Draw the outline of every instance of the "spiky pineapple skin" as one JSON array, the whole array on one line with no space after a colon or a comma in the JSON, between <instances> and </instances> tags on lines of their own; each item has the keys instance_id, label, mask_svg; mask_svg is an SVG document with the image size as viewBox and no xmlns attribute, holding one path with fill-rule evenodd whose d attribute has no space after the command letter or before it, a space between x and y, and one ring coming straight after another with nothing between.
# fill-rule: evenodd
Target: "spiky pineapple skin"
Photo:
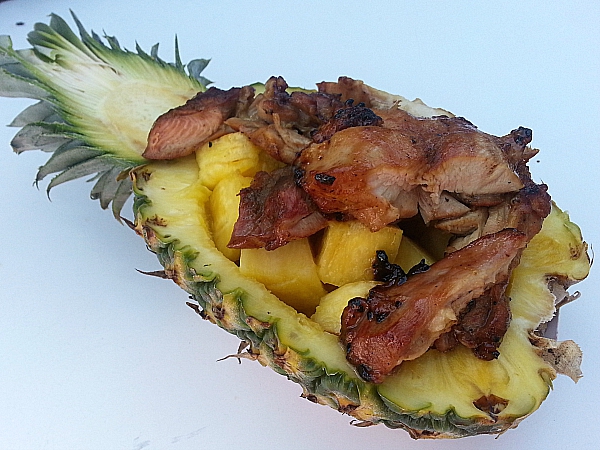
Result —
<instances>
[{"instance_id":1,"label":"spiky pineapple skin","mask_svg":"<svg viewBox=\"0 0 600 450\"><path fill-rule=\"evenodd\" d=\"M245 292L241 290L224 294L218 288L218 279L201 280L186 262L195 257L187 248L178 248L178 242L169 242L156 233L143 215L138 214L135 229L145 240L149 250L155 253L165 270L165 275L188 293L202 310L197 310L202 318L237 336L242 342L239 348L245 348L246 354L236 354L231 356L252 359L299 384L303 390L302 396L312 402L326 405L355 418L357 427L383 424L391 428L405 429L414 438L456 438L481 434L497 434L511 427L512 423L487 424L467 421L450 413L445 416L414 416L410 414L399 414L390 409L372 386L356 378L350 378L342 374L329 374L325 368L313 359L307 357L280 342L277 332L277 325L262 321L246 313L241 299Z\"/></svg>"}]
</instances>

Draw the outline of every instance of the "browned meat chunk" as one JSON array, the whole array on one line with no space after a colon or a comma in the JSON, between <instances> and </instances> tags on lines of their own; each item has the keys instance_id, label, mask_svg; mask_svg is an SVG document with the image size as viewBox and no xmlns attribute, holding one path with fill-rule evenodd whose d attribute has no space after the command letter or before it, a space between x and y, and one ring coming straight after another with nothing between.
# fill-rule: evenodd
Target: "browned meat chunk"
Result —
<instances>
[{"instance_id":1,"label":"browned meat chunk","mask_svg":"<svg viewBox=\"0 0 600 450\"><path fill-rule=\"evenodd\" d=\"M173 159L191 154L204 143L228 132L223 125L224 121L235 114L239 100L246 98L252 88L235 88L225 91L212 87L206 91L198 94L184 105L173 109L162 115L156 120L149 134L147 146L143 154L145 158L158 160Z\"/></svg>"},{"instance_id":2,"label":"browned meat chunk","mask_svg":"<svg viewBox=\"0 0 600 450\"><path fill-rule=\"evenodd\" d=\"M309 138L304 136L292 129L282 126L277 114L274 114L274 124L268 124L261 121L256 121L233 118L228 119L225 124L231 127L233 130L242 132L249 138L251 142L258 146L275 159L290 165L293 163L302 150L312 142Z\"/></svg>"},{"instance_id":3,"label":"browned meat chunk","mask_svg":"<svg viewBox=\"0 0 600 450\"><path fill-rule=\"evenodd\" d=\"M338 82L322 82L317 84L319 92L339 97L341 101L345 102L351 100L358 104L359 103L363 103L367 108L371 108L373 105L372 103L373 97L372 93L373 89L365 85L362 81L353 79L348 77L339 77Z\"/></svg>"},{"instance_id":4,"label":"browned meat chunk","mask_svg":"<svg viewBox=\"0 0 600 450\"><path fill-rule=\"evenodd\" d=\"M469 132L457 132L441 136L433 142L435 151L429 153L429 170L422 175L426 191L436 193L442 190L470 195L477 194L492 194L514 192L524 186L506 161L500 148L486 134L476 131Z\"/></svg>"},{"instance_id":5,"label":"browned meat chunk","mask_svg":"<svg viewBox=\"0 0 600 450\"><path fill-rule=\"evenodd\" d=\"M496 359L499 355L498 348L509 326L511 317L509 299L504 295L508 281L494 285L483 295L469 303L461 315L458 323L454 329L454 334L459 342L468 348L472 348L474 353L479 359L488 360Z\"/></svg>"},{"instance_id":6,"label":"browned meat chunk","mask_svg":"<svg viewBox=\"0 0 600 450\"><path fill-rule=\"evenodd\" d=\"M511 318L510 307L510 299L504 294L508 283L498 283L492 287L481 296L471 301L460 314L458 323L453 326L451 330L442 335L435 341L433 346L440 351L445 352L450 350L459 344L472 349L474 354L480 359L489 361L498 357L500 353L498 349L510 323Z\"/></svg>"},{"instance_id":7,"label":"browned meat chunk","mask_svg":"<svg viewBox=\"0 0 600 450\"><path fill-rule=\"evenodd\" d=\"M447 249L448 254L455 251L484 235L494 233L506 228L514 228L524 233L529 240L540 231L544 220L551 211L551 199L547 191L547 186L543 184L536 184L522 173L521 177L526 186L517 193L500 204L486 209L479 208L461 218L440 222L435 226L458 235L460 227L467 224L470 218L478 217L482 220L476 229L466 236L457 236L451 240Z\"/></svg>"},{"instance_id":8,"label":"browned meat chunk","mask_svg":"<svg viewBox=\"0 0 600 450\"><path fill-rule=\"evenodd\" d=\"M437 339L455 324L461 311L474 299L479 297L496 284L508 281L513 261L527 243L527 237L519 231L510 229L483 237L432 265L428 271L409 278L405 284L373 288L366 299L353 299L342 314L342 342L346 347L348 361L356 366L359 373L366 381L380 382L403 361L414 359L426 352Z\"/></svg>"},{"instance_id":9,"label":"browned meat chunk","mask_svg":"<svg viewBox=\"0 0 600 450\"><path fill-rule=\"evenodd\" d=\"M488 218L488 212L487 208L476 208L463 215L455 218L450 218L439 221L434 225L437 229L456 235L461 236L468 235L483 228ZM506 229L510 227L502 227Z\"/></svg>"},{"instance_id":10,"label":"browned meat chunk","mask_svg":"<svg viewBox=\"0 0 600 450\"><path fill-rule=\"evenodd\" d=\"M300 152L312 142L312 135L321 126L328 123L344 105L337 97L323 93L295 91L290 94L285 90L289 87L282 77L271 77L265 85L265 92L257 96L253 101L246 104L244 108L239 110L235 117L230 118L224 123L233 130L243 132L253 143L261 148L274 158L287 164L292 164Z\"/></svg>"},{"instance_id":11,"label":"browned meat chunk","mask_svg":"<svg viewBox=\"0 0 600 450\"><path fill-rule=\"evenodd\" d=\"M480 131L468 121L462 118L437 117L431 118L417 118L404 111L396 109L376 111L384 120L384 126L408 135L428 156L429 167L427 173L423 174L423 181L428 192L436 193L441 188L450 192L471 195L493 194L518 191L522 186L500 145L499 139Z\"/></svg>"},{"instance_id":12,"label":"browned meat chunk","mask_svg":"<svg viewBox=\"0 0 600 450\"><path fill-rule=\"evenodd\" d=\"M296 164L304 173L300 183L323 212L348 214L368 226L371 230L375 231L396 220L414 216L418 211L418 188L427 163L425 154L413 145L409 137L386 128L369 126L348 128L334 134L331 139L320 144L314 144L303 151Z\"/></svg>"},{"instance_id":13,"label":"browned meat chunk","mask_svg":"<svg viewBox=\"0 0 600 450\"><path fill-rule=\"evenodd\" d=\"M433 221L445 219L449 219L458 218L470 212L469 207L460 202L449 193L444 191L433 199L431 194L421 190L419 197L419 211L425 223L428 224Z\"/></svg>"},{"instance_id":14,"label":"browned meat chunk","mask_svg":"<svg viewBox=\"0 0 600 450\"><path fill-rule=\"evenodd\" d=\"M232 248L265 248L269 250L273 250L293 240L310 236L327 226L327 221L321 214L306 193L295 183L293 170L290 165L270 173L258 172L250 187L243 189L240 194L239 218L235 225L230 242L228 246Z\"/></svg>"},{"instance_id":15,"label":"browned meat chunk","mask_svg":"<svg viewBox=\"0 0 600 450\"><path fill-rule=\"evenodd\" d=\"M288 85L282 77L271 77L265 85L265 92L257 96L249 111L255 111L257 118L263 120L266 124L274 123L274 115L278 116L281 124L291 124L295 128L303 133L311 131L332 118L336 111L345 105L335 96L319 93L308 93L300 91L287 92Z\"/></svg>"},{"instance_id":16,"label":"browned meat chunk","mask_svg":"<svg viewBox=\"0 0 600 450\"><path fill-rule=\"evenodd\" d=\"M399 96L395 96L367 85L362 81L343 76L338 78L338 82L322 82L317 84L319 92L328 95L336 96L343 102L352 101L356 104L362 103L368 108L380 110L397 108L399 104L407 100ZM439 114L448 113L439 109Z\"/></svg>"},{"instance_id":17,"label":"browned meat chunk","mask_svg":"<svg viewBox=\"0 0 600 450\"><path fill-rule=\"evenodd\" d=\"M457 201L451 203L455 208L444 209L446 203L450 206L450 197L442 198L445 192L472 195L500 194L518 191L523 185L517 174L513 171L500 148L491 137L481 132L464 120L444 118L418 119L400 110L378 111L384 119L383 127L356 127L338 131L329 140L305 149L296 163L305 173L301 183L322 210L328 213L337 212L347 213L364 223L375 231L394 221L415 215L420 196L422 212L426 214L425 220L449 218L468 212L468 208ZM336 181L326 185L315 179L316 174ZM422 190L430 197L420 195Z\"/></svg>"},{"instance_id":18,"label":"browned meat chunk","mask_svg":"<svg viewBox=\"0 0 600 450\"><path fill-rule=\"evenodd\" d=\"M331 138L337 132L351 127L364 126L381 126L384 121L370 109L361 104L351 107L352 101L348 101L348 107L339 109L331 119L320 127L312 136L314 142L321 143Z\"/></svg>"}]
</instances>

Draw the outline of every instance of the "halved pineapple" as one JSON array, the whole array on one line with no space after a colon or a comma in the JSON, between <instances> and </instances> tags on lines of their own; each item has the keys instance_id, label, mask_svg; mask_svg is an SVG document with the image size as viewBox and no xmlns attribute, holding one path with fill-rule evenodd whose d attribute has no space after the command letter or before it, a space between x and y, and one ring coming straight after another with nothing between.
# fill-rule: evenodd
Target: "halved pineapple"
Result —
<instances>
[{"instance_id":1,"label":"halved pineapple","mask_svg":"<svg viewBox=\"0 0 600 450\"><path fill-rule=\"evenodd\" d=\"M234 193L257 171L276 167L239 134L226 135L194 155L173 161L146 163L141 156L144 137L156 116L204 89L207 81L199 75L206 62L193 62L187 75L180 61L171 66L158 59L155 50L150 54L122 51L113 37L106 47L95 34L89 35L77 21L82 39L77 38L63 20L53 15L49 26L38 24L30 39L36 50L15 51L7 37L0 38L0 94L38 98L41 102L25 111L13 124L24 127L12 143L16 151L41 148L55 153L39 171L38 180L51 173L59 173L48 188L76 177L99 174L92 192L105 208L111 203L117 216L133 185L120 173L133 168L135 229L157 255L167 275L195 298L207 318L247 343L250 356L303 386L304 396L347 413L368 424L380 423L408 430L413 437L454 437L503 432L534 411L546 396L557 370L578 378L578 347L569 341L558 343L533 333L540 323L549 320L565 293L557 288L558 299L549 288L566 286L587 276L590 262L579 229L556 206L522 256L521 263L513 273L509 289L513 319L500 349L501 357L491 362L479 360L461 346L445 354L432 349L421 357L402 364L398 371L378 385L363 381L348 362L338 339L340 311L349 298L362 295L376 282L342 278L331 284L325 256L314 256L329 244L307 240L289 247L279 262L277 254L249 253L251 264L226 248L228 230L237 213ZM437 248L422 249L395 230L386 244L400 266L412 265L418 258L429 262L440 255ZM297 257L308 270L299 283L281 286ZM440 113L420 104L401 100L402 107L422 115ZM118 112L124 101L129 107L127 120ZM81 84L73 87L71 80L82 71ZM272 258L278 260L261 273L260 267ZM310 295L303 287L311 279Z\"/></svg>"},{"instance_id":2,"label":"halved pineapple","mask_svg":"<svg viewBox=\"0 0 600 450\"><path fill-rule=\"evenodd\" d=\"M207 218L208 195L194 184L198 169L192 159L168 163L153 163L134 171L136 195L141 199L136 208L137 228L160 258L177 283L194 296L209 318L222 327L244 338L250 346L249 352L262 363L290 376L304 387L305 395L351 414L364 421L409 429L415 437L444 437L501 432L537 409L548 393L557 369L544 358L543 338L533 338L532 332L554 307L555 298L548 289L548 281L556 277L577 281L587 274L589 263L579 230L558 207L554 206L542 229L523 254L524 265L512 275L511 288L513 319L500 349L501 357L491 362L479 360L467 349L459 347L447 353L431 350L416 360L403 363L398 371L379 385L363 382L346 361L344 351L337 339L339 316L348 299L364 295L374 282L351 282L324 296L311 320L273 295L266 284L245 276L244 270L216 250L211 240L210 223L191 224L189 217ZM181 189L179 172L189 169L190 188ZM561 348L562 353L576 351L574 344L566 341ZM575 363L566 370L573 377L578 377ZM160 228L147 219L161 217ZM537 249L545 247L545 258L538 258ZM178 201L177 214L168 206ZM188 197L195 189L199 193L194 200ZM181 203L181 192L185 192L185 205ZM543 286L543 292L529 293ZM277 265L268 268L277 273ZM540 347L531 343L539 341Z\"/></svg>"}]
</instances>

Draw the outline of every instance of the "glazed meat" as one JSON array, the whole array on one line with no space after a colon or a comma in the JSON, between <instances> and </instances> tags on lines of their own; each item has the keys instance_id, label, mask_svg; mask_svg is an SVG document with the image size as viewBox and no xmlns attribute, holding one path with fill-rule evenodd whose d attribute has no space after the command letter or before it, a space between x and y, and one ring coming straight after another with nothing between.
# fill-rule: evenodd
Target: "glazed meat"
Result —
<instances>
[{"instance_id":1,"label":"glazed meat","mask_svg":"<svg viewBox=\"0 0 600 450\"><path fill-rule=\"evenodd\" d=\"M375 231L396 220L415 216L420 205L426 221L457 217L468 212L469 208L447 194L484 195L517 192L523 185L499 146L492 137L480 132L464 119L446 118L418 119L401 110L377 111L376 115L383 117L383 127L361 126L338 131L328 140L320 144L313 144L303 151L295 164L303 170L301 184L325 213L343 212L362 222ZM321 182L318 177L332 180L328 185Z\"/></svg>"},{"instance_id":2,"label":"glazed meat","mask_svg":"<svg viewBox=\"0 0 600 450\"><path fill-rule=\"evenodd\" d=\"M235 224L231 239L228 245L231 248L265 248L269 250L273 250L293 240L310 236L327 226L327 221L319 211L305 192L295 183L293 169L290 165L270 173L258 172L250 187L240 191L240 199L239 218Z\"/></svg>"},{"instance_id":3,"label":"glazed meat","mask_svg":"<svg viewBox=\"0 0 600 450\"><path fill-rule=\"evenodd\" d=\"M246 135L252 143L258 146L275 159L290 165L294 162L302 150L312 142L310 138L306 137L295 130L282 125L278 115L276 113L273 117L274 123L268 124L261 121L230 118L224 123L235 131L239 131Z\"/></svg>"},{"instance_id":4,"label":"glazed meat","mask_svg":"<svg viewBox=\"0 0 600 450\"><path fill-rule=\"evenodd\" d=\"M237 112L236 116L228 119L225 124L233 130L242 132L254 143L274 158L287 164L292 164L301 151L312 143L312 135L321 126L328 123L340 109L346 107L337 96L316 92L293 91L290 95L287 91L288 85L282 77L271 77L265 85L265 92L258 95Z\"/></svg>"},{"instance_id":5,"label":"glazed meat","mask_svg":"<svg viewBox=\"0 0 600 450\"><path fill-rule=\"evenodd\" d=\"M493 286L481 296L468 304L466 308L462 311L457 324L454 328L454 334L458 342L468 348L472 348L474 353L479 359L488 360L496 359L499 355L498 347L508 328L511 318L509 299L505 294L508 283L507 281Z\"/></svg>"},{"instance_id":6,"label":"glazed meat","mask_svg":"<svg viewBox=\"0 0 600 450\"><path fill-rule=\"evenodd\" d=\"M271 77L265 84L265 92L257 96L250 109L252 117L256 111L256 117L267 123L274 123L274 115L278 116L282 124L290 124L299 131L304 132L314 129L331 119L337 110L344 106L339 97L316 92L309 92L295 91L291 93L287 92L288 85L282 77Z\"/></svg>"},{"instance_id":7,"label":"glazed meat","mask_svg":"<svg viewBox=\"0 0 600 450\"><path fill-rule=\"evenodd\" d=\"M314 143L321 143L331 138L336 133L348 128L360 126L382 126L383 120L370 109L366 107L361 103L352 107L353 100L347 100L345 108L339 109L331 119L320 127L312 136Z\"/></svg>"},{"instance_id":8,"label":"glazed meat","mask_svg":"<svg viewBox=\"0 0 600 450\"><path fill-rule=\"evenodd\" d=\"M300 184L323 212L347 214L365 224L373 231L379 230L386 225L399 219L411 217L417 214L421 177L427 166L427 159L425 154L412 144L411 139L405 135L383 127L366 126L348 128L334 134L328 141L312 145L303 151L296 164L303 172Z\"/></svg>"},{"instance_id":9,"label":"glazed meat","mask_svg":"<svg viewBox=\"0 0 600 450\"><path fill-rule=\"evenodd\" d=\"M414 359L426 352L436 340L456 323L460 314L470 301L479 297L495 285L507 282L513 262L527 242L527 237L517 230L509 229L482 237L468 246L444 258L431 266L428 271L411 277L404 284L373 288L366 299L355 299L349 302L342 316L342 342L346 347L348 360L357 367L359 373L366 381L379 382L403 361Z\"/></svg>"},{"instance_id":10,"label":"glazed meat","mask_svg":"<svg viewBox=\"0 0 600 450\"><path fill-rule=\"evenodd\" d=\"M167 159L173 159L191 154L202 145L207 142L229 132L224 126L224 121L235 114L239 104L246 102L248 98L253 96L254 89L250 87L238 88L232 88L225 91L212 87L206 91L198 94L180 107L172 109L158 118L155 122L149 134L147 146L142 156L148 159L162 160Z\"/></svg>"}]
</instances>

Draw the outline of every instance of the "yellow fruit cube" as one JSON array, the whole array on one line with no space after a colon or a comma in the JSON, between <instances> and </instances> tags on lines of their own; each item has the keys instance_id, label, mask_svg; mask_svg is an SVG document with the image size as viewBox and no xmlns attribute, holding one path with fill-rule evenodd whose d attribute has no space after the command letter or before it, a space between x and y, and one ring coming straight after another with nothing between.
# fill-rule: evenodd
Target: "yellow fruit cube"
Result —
<instances>
[{"instance_id":1,"label":"yellow fruit cube","mask_svg":"<svg viewBox=\"0 0 600 450\"><path fill-rule=\"evenodd\" d=\"M240 270L244 276L251 277L264 284L269 290L283 301L297 310L307 315L313 314L317 305L326 292L319 278L308 239L307 238L293 241L270 252L264 249L241 249Z\"/></svg>"},{"instance_id":2,"label":"yellow fruit cube","mask_svg":"<svg viewBox=\"0 0 600 450\"><path fill-rule=\"evenodd\" d=\"M324 296L317 307L315 314L310 318L314 321L320 324L324 330L333 334L339 335L341 327L341 316L344 309L350 300L357 297L366 298L370 289L379 283L372 281L361 281L359 282L350 283L338 288Z\"/></svg>"},{"instance_id":3,"label":"yellow fruit cube","mask_svg":"<svg viewBox=\"0 0 600 450\"><path fill-rule=\"evenodd\" d=\"M377 250L384 250L391 262L396 258L402 237L402 230L395 227L386 227L376 232L372 232L364 225L358 221L336 222L332 221L325 230L320 251L317 258L318 272L322 282L338 286L357 281L373 281L373 275L372 266Z\"/></svg>"},{"instance_id":4,"label":"yellow fruit cube","mask_svg":"<svg viewBox=\"0 0 600 450\"><path fill-rule=\"evenodd\" d=\"M232 261L238 261L240 257L240 250L228 248L227 245L230 241L234 225L238 218L239 214L239 205L240 201L239 192L250 185L252 181L252 177L245 177L238 172L232 174L228 177L221 180L217 183L209 198L209 209L212 221L211 229L215 245L219 251Z\"/></svg>"},{"instance_id":5,"label":"yellow fruit cube","mask_svg":"<svg viewBox=\"0 0 600 450\"><path fill-rule=\"evenodd\" d=\"M196 157L199 168L199 181L210 189L214 189L219 181L237 172L244 176L252 177L260 170L271 171L283 164L271 157L256 146L242 133L231 133L223 136L202 146L196 153Z\"/></svg>"},{"instance_id":6,"label":"yellow fruit cube","mask_svg":"<svg viewBox=\"0 0 600 450\"><path fill-rule=\"evenodd\" d=\"M423 260L429 265L433 264L435 260L428 251L424 249L413 240L404 235L401 242L396 258L389 258L389 260L398 265L406 272L407 272L414 266L418 264Z\"/></svg>"}]
</instances>

